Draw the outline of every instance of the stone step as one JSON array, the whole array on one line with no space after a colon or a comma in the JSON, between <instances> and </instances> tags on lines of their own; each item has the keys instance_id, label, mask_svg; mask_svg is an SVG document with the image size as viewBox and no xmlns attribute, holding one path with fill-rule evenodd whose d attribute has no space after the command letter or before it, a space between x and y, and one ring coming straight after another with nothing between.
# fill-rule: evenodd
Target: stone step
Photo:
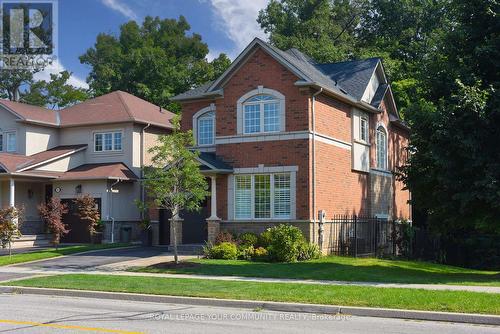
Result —
<instances>
[{"instance_id":1,"label":"stone step","mask_svg":"<svg viewBox=\"0 0 500 334\"><path fill-rule=\"evenodd\" d=\"M50 234L39 234L35 235L24 235L17 239L12 243L12 248L15 249L20 248L37 247L41 247L50 246L51 236Z\"/></svg>"}]
</instances>

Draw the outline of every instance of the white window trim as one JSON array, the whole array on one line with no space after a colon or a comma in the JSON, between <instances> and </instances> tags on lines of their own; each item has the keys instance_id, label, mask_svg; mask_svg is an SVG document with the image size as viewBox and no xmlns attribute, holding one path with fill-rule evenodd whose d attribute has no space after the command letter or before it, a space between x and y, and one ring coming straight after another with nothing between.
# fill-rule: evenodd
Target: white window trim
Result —
<instances>
[{"instance_id":1,"label":"white window trim","mask_svg":"<svg viewBox=\"0 0 500 334\"><path fill-rule=\"evenodd\" d=\"M237 221L250 221L260 222L268 220L279 221L288 221L296 219L296 175L298 170L298 166L263 167L265 166L259 164L259 167L253 168L234 168L234 174L228 176L228 215L229 219ZM251 178L252 185L251 206L251 218L236 218L236 212L235 208L236 198L236 188L235 176L242 175L268 175L271 174L271 203L270 201L271 209L271 218L253 218L255 215L255 198L254 177ZM285 173L290 173L290 218L274 218L274 174L282 174Z\"/></svg>"},{"instance_id":2,"label":"white window trim","mask_svg":"<svg viewBox=\"0 0 500 334\"><path fill-rule=\"evenodd\" d=\"M1 152L16 153L18 149L18 140L17 131L15 130L8 130L3 132L2 131L3 138L2 136L3 142L3 151ZM9 135L14 135L15 137L15 146L14 150L10 150L9 147Z\"/></svg>"},{"instance_id":3,"label":"white window trim","mask_svg":"<svg viewBox=\"0 0 500 334\"><path fill-rule=\"evenodd\" d=\"M198 118L209 112L216 112L216 108L214 103L212 103L207 107L203 108L194 114L192 118L192 123L193 135L196 147L197 146L202 147L206 147L215 146L216 138L216 113L214 116L214 140L213 144L206 144L202 145L198 144Z\"/></svg>"},{"instance_id":4,"label":"white window trim","mask_svg":"<svg viewBox=\"0 0 500 334\"><path fill-rule=\"evenodd\" d=\"M376 169L382 171L388 171L389 169L389 161L388 157L389 147L389 133L386 126L383 123L379 122L376 127L375 130L375 143L376 149L375 153L376 161ZM384 130L385 134L385 164L384 168L380 168L378 165L378 149L379 151L378 142L378 137L377 139L378 134L378 130L381 126Z\"/></svg>"},{"instance_id":5,"label":"white window trim","mask_svg":"<svg viewBox=\"0 0 500 334\"><path fill-rule=\"evenodd\" d=\"M245 94L238 99L237 104L237 134L245 134L244 127L244 109L243 105L245 101L254 96L263 94L267 95L271 95L275 97L280 103L280 111L279 109L280 117L280 127L279 131L273 131L276 132L284 132L286 128L285 123L286 116L285 113L285 96L279 92L275 90L258 86L258 88L250 91ZM271 132L264 132L264 124L261 124L261 132L252 133L250 134L267 133L273 133ZM265 113L262 109L261 114Z\"/></svg>"},{"instance_id":6,"label":"white window trim","mask_svg":"<svg viewBox=\"0 0 500 334\"><path fill-rule=\"evenodd\" d=\"M359 119L359 141L363 143L369 144L370 143L369 136L369 128L370 130L369 123L369 117L366 115L361 115ZM366 121L366 139L363 139L363 133L362 129L363 129L362 125L363 121Z\"/></svg>"},{"instance_id":7,"label":"white window trim","mask_svg":"<svg viewBox=\"0 0 500 334\"><path fill-rule=\"evenodd\" d=\"M103 130L95 131L92 133L92 137L93 153L99 154L108 153L119 153L124 151L124 130L122 129L117 129L113 130ZM95 143L96 141L96 135L99 134L108 134L111 133L112 135L112 143L113 149L111 150L105 150L104 147L104 138L103 136L102 150L97 152ZM114 147L115 146L114 139L114 133L121 133L121 149L119 150L115 150Z\"/></svg>"}]
</instances>

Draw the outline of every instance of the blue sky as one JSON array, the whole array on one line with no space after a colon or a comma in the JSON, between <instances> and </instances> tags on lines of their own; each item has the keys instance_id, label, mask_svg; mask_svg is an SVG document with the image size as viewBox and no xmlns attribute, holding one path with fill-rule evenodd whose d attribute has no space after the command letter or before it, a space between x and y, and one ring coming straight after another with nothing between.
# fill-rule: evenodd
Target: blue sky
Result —
<instances>
[{"instance_id":1,"label":"blue sky","mask_svg":"<svg viewBox=\"0 0 500 334\"><path fill-rule=\"evenodd\" d=\"M132 19L141 22L145 16L149 15L164 18L177 18L181 15L185 16L190 24L193 32L199 33L210 48L209 58L216 56L221 52L227 53L232 59L255 37L266 37L255 21L260 8L264 8L268 0L59 0L58 10L59 42L59 64L37 75L41 79L47 79L50 73L66 69L73 72L72 84L79 86L85 86L84 81L90 69L79 62L79 56L95 43L96 36L101 32L118 34L120 25Z\"/></svg>"}]
</instances>

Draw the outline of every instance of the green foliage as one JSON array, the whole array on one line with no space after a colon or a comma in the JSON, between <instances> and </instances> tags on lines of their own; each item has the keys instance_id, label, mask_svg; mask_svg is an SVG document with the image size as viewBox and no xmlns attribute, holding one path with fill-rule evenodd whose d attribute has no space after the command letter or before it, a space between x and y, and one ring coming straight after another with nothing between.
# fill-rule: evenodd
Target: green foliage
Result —
<instances>
[{"instance_id":1,"label":"green foliage","mask_svg":"<svg viewBox=\"0 0 500 334\"><path fill-rule=\"evenodd\" d=\"M315 259L319 259L321 256L321 252L318 245L306 242L304 242L299 245L298 249L298 253L297 260L300 261L305 261Z\"/></svg>"},{"instance_id":2,"label":"green foliage","mask_svg":"<svg viewBox=\"0 0 500 334\"><path fill-rule=\"evenodd\" d=\"M21 224L22 210L18 209L14 207L4 209L0 209L0 247L5 248L10 247L15 238L22 236L19 228Z\"/></svg>"},{"instance_id":3,"label":"green foliage","mask_svg":"<svg viewBox=\"0 0 500 334\"><path fill-rule=\"evenodd\" d=\"M256 246L264 248L267 248L271 243L271 232L269 229L263 232L258 236L258 240Z\"/></svg>"},{"instance_id":4,"label":"green foliage","mask_svg":"<svg viewBox=\"0 0 500 334\"><path fill-rule=\"evenodd\" d=\"M412 223L406 220L402 220L395 223L395 228L394 228L392 237L393 241L396 245L398 254L409 259L412 254L413 239L415 238L416 228L412 226Z\"/></svg>"},{"instance_id":5,"label":"green foliage","mask_svg":"<svg viewBox=\"0 0 500 334\"><path fill-rule=\"evenodd\" d=\"M102 33L98 35L94 47L90 48L80 58L81 63L91 66L91 70L88 79L91 90L97 96L116 90L123 90L142 98L148 101L173 111L180 111L179 105L170 103L170 98L195 86L214 79L224 72L230 64L229 58L224 53L209 63L206 59L209 51L199 34L189 32L191 27L182 15L177 19L163 19L147 16L141 26L133 20L121 25L119 36Z\"/></svg>"},{"instance_id":6,"label":"green foliage","mask_svg":"<svg viewBox=\"0 0 500 334\"><path fill-rule=\"evenodd\" d=\"M57 74L50 74L50 81L48 82L43 80L32 83L28 91L22 94L21 101L29 104L41 106L46 106L52 109L60 109L83 101L88 98L87 90L75 87L68 83L71 73L67 71L63 71Z\"/></svg>"},{"instance_id":7,"label":"green foliage","mask_svg":"<svg viewBox=\"0 0 500 334\"><path fill-rule=\"evenodd\" d=\"M257 244L258 240L258 236L255 234L250 232L246 232L239 235L237 240L240 245L249 246L254 246Z\"/></svg>"},{"instance_id":8,"label":"green foliage","mask_svg":"<svg viewBox=\"0 0 500 334\"><path fill-rule=\"evenodd\" d=\"M238 259L246 260L248 261L253 259L255 252L255 250L253 246L243 245L239 245L238 248L239 256L238 254Z\"/></svg>"},{"instance_id":9,"label":"green foliage","mask_svg":"<svg viewBox=\"0 0 500 334\"><path fill-rule=\"evenodd\" d=\"M299 255L299 248L305 241L304 237L300 229L291 225L283 224L271 228L267 230L270 232L270 244L267 248L270 259L277 262L297 262Z\"/></svg>"},{"instance_id":10,"label":"green foliage","mask_svg":"<svg viewBox=\"0 0 500 334\"><path fill-rule=\"evenodd\" d=\"M224 242L217 245L208 245L204 247L204 254L207 258L212 259L237 260L238 255L238 251L237 246L233 243L228 242Z\"/></svg>"},{"instance_id":11,"label":"green foliage","mask_svg":"<svg viewBox=\"0 0 500 334\"><path fill-rule=\"evenodd\" d=\"M254 250L253 259L259 261L267 260L268 256L268 250L262 247L259 247Z\"/></svg>"},{"instance_id":12,"label":"green foliage","mask_svg":"<svg viewBox=\"0 0 500 334\"><path fill-rule=\"evenodd\" d=\"M56 197L52 197L47 203L43 203L38 206L38 211L42 219L46 224L47 227L52 235L52 244L57 248L60 242L61 237L65 235L69 232L66 225L63 221L62 218L64 214L68 213L68 209L67 205L61 202L60 198Z\"/></svg>"}]
</instances>

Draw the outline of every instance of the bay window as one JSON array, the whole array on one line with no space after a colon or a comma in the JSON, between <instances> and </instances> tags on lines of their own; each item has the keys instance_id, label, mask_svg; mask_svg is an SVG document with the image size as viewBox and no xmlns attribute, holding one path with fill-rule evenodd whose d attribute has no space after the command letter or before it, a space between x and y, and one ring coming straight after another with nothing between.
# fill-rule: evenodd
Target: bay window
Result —
<instances>
[{"instance_id":1,"label":"bay window","mask_svg":"<svg viewBox=\"0 0 500 334\"><path fill-rule=\"evenodd\" d=\"M291 178L290 173L278 173L274 174L237 175L235 175L235 219L290 219L292 214L291 196L292 198L291 187Z\"/></svg>"},{"instance_id":2,"label":"bay window","mask_svg":"<svg viewBox=\"0 0 500 334\"><path fill-rule=\"evenodd\" d=\"M114 131L114 132L110 132L94 133L94 151L97 152L122 151L122 131Z\"/></svg>"}]
</instances>

